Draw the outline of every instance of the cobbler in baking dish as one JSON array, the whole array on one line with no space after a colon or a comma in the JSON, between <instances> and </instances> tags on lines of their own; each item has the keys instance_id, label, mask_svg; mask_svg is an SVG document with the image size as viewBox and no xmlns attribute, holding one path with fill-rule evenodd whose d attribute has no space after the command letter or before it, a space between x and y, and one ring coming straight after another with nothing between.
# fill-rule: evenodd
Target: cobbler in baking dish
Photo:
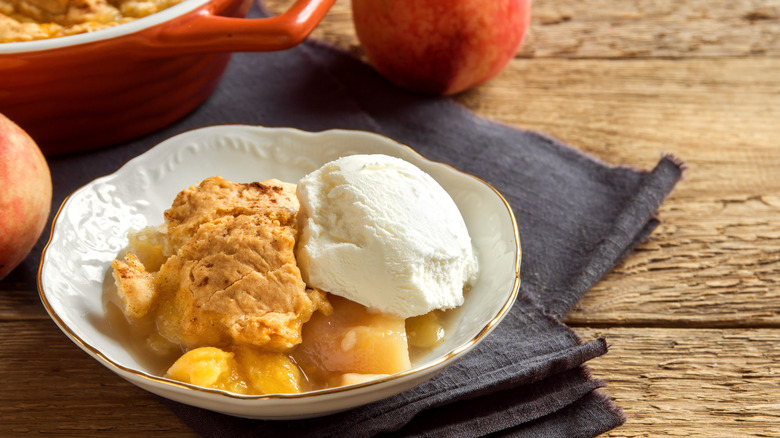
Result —
<instances>
[{"instance_id":1,"label":"cobbler in baking dish","mask_svg":"<svg viewBox=\"0 0 780 438\"><path fill-rule=\"evenodd\" d=\"M181 0L0 0L0 43L29 41L66 36L88 32L124 23L156 13L183 1Z\"/></svg>"}]
</instances>

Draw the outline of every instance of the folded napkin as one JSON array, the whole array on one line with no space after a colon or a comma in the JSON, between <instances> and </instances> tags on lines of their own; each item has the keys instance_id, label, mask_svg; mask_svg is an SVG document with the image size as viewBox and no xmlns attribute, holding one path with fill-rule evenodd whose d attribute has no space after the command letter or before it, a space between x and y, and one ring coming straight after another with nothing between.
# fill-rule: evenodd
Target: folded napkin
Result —
<instances>
[{"instance_id":1,"label":"folded napkin","mask_svg":"<svg viewBox=\"0 0 780 438\"><path fill-rule=\"evenodd\" d=\"M510 127L483 119L449 99L415 95L398 90L353 56L320 42L310 41L283 52L235 54L215 94L191 115L160 132L112 148L49 160L55 188L54 204L58 206L71 191L99 176L113 171L129 159L169 137L189 129L218 124L246 124L293 127L314 131L336 128L373 131L410 146L424 156L478 176L498 189L509 201L517 216L522 240L521 294L507 318L475 349L436 378L409 391L371 405L325 417L292 421L259 421L236 418L160 399L187 424L204 436L235 436L358 437L386 434L393 436L531 436L592 437L622 424L624 414L599 389L605 382L592 377L584 362L608 352L605 339L584 343L559 320L580 297L658 224L653 214L681 176L681 165L669 157L663 157L651 172L605 165L546 135ZM32 255L21 269L34 272L39 259Z\"/></svg>"}]
</instances>

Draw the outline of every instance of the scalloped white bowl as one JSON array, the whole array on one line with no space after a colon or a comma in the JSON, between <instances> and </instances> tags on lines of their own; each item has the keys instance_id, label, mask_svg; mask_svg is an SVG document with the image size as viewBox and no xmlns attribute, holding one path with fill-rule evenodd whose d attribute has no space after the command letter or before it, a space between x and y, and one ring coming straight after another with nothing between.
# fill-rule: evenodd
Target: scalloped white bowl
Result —
<instances>
[{"instance_id":1,"label":"scalloped white bowl","mask_svg":"<svg viewBox=\"0 0 780 438\"><path fill-rule=\"evenodd\" d=\"M53 320L72 341L106 367L128 381L155 394L187 404L241 417L263 419L289 419L319 416L348 409L397 394L435 376L464 355L493 330L511 308L519 290L520 242L514 215L506 200L494 189L482 181L445 165L427 160L408 148L384 137L364 132L336 130L312 133L292 129L234 125L225 125L198 129L171 138L132 160L114 173L97 179L76 191L64 202L55 218L49 243L44 250L38 277L40 299ZM479 257L480 273L444 342L419 360L407 371L366 383L299 394L277 394L245 396L203 388L167 379L146 368L119 340L106 319L103 291L111 263L127 244L127 230L163 223L163 214L179 191L215 174L240 183L274 178L292 183L327 162L342 156L363 153L380 153L405 159L428 173L442 185L453 198L463 215Z\"/></svg>"}]
</instances>

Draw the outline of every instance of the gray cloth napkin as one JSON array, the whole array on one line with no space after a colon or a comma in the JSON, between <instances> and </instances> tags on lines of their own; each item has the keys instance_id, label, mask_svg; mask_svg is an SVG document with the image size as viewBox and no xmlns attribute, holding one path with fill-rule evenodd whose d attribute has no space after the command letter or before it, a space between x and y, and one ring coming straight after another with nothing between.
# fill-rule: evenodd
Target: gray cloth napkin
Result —
<instances>
[{"instance_id":1,"label":"gray cloth napkin","mask_svg":"<svg viewBox=\"0 0 780 438\"><path fill-rule=\"evenodd\" d=\"M584 362L608 352L605 339L584 343L559 320L579 298L657 225L656 210L681 176L681 164L665 156L651 172L605 165L548 136L484 120L451 100L405 93L384 81L369 67L343 51L312 40L290 50L281 52L235 54L215 94L192 114L160 132L112 148L49 159L55 188L54 205L58 206L70 192L98 176L111 172L128 160L174 134L202 126L236 123L292 127L314 131L337 128L377 132L407 145L430 159L441 161L482 178L501 191L513 207L519 223L523 249L521 294L506 320L474 350L436 378L416 388L377 403L327 417L293 421L256 421L231 417L160 399L187 424L204 436L362 437L385 434L392 436L469 436L592 437L622 424L625 416L598 388L606 383L592 377ZM34 278L43 241L14 275Z\"/></svg>"}]
</instances>

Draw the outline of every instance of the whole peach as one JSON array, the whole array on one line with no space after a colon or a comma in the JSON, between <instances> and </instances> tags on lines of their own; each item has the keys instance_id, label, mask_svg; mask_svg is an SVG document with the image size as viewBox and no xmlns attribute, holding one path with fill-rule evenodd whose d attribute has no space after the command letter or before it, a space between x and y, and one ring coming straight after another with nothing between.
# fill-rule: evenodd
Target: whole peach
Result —
<instances>
[{"instance_id":1,"label":"whole peach","mask_svg":"<svg viewBox=\"0 0 780 438\"><path fill-rule=\"evenodd\" d=\"M51 208L52 190L51 176L46 160L34 140L22 128L0 113L0 279L4 278L12 270L27 256L40 236L45 226Z\"/></svg>"},{"instance_id":2,"label":"whole peach","mask_svg":"<svg viewBox=\"0 0 780 438\"><path fill-rule=\"evenodd\" d=\"M353 17L356 33L368 60L380 74L400 87L428 94L450 95L471 88L488 80L504 69L521 44L530 23L531 11L531 0L352 0Z\"/></svg>"}]
</instances>

